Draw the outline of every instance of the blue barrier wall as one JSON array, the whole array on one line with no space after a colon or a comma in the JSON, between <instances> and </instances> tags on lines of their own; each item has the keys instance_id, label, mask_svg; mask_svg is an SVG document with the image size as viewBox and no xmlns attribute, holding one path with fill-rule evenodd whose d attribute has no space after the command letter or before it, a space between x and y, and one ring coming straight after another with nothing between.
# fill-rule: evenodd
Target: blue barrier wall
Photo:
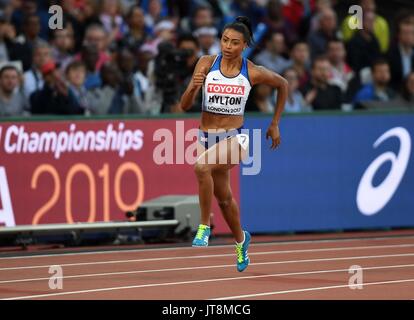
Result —
<instances>
[{"instance_id":1,"label":"blue barrier wall","mask_svg":"<svg viewBox=\"0 0 414 320\"><path fill-rule=\"evenodd\" d=\"M241 175L241 209L243 225L252 232L305 231L414 226L414 170L412 141L414 137L414 114L391 115L387 114L371 114L367 115L318 115L283 118L280 126L283 144L275 151L269 150L270 142L265 140L265 134L270 118L246 118L245 127L250 129L259 128L263 130L261 141L261 172L257 175ZM383 141L379 140L374 148L374 143L382 136ZM360 187L360 181L365 174L365 179ZM254 148L250 139L250 149Z\"/></svg>"}]
</instances>

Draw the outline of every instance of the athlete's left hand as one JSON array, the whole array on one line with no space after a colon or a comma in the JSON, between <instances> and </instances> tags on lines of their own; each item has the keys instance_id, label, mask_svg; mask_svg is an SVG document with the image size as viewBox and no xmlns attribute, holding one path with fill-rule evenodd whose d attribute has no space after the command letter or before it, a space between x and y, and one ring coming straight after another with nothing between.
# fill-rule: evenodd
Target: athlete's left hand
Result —
<instances>
[{"instance_id":1,"label":"athlete's left hand","mask_svg":"<svg viewBox=\"0 0 414 320\"><path fill-rule=\"evenodd\" d=\"M276 124L275 126L271 125L268 129L266 134L266 138L268 141L269 137L272 139L272 143L271 148L272 150L276 149L281 142L279 127Z\"/></svg>"}]
</instances>

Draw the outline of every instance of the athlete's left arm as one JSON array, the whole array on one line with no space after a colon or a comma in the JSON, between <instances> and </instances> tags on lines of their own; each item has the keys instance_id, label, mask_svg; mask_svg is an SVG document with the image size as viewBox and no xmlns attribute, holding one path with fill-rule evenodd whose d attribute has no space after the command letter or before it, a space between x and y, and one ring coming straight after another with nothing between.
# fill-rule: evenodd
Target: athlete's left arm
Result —
<instances>
[{"instance_id":1,"label":"athlete's left arm","mask_svg":"<svg viewBox=\"0 0 414 320\"><path fill-rule=\"evenodd\" d=\"M271 138L272 142L271 149L275 149L281 142L280 133L278 125L288 96L288 83L286 79L275 73L261 66L254 65L253 63L249 62L249 74L252 85L259 84L266 84L277 90L277 99L274 116L266 134L266 139Z\"/></svg>"}]
</instances>

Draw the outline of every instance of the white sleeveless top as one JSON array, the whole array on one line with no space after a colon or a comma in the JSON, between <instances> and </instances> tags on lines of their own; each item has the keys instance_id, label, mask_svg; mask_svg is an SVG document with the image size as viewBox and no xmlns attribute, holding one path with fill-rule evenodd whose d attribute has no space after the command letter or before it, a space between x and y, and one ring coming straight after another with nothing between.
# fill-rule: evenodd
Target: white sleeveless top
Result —
<instances>
[{"instance_id":1,"label":"white sleeveless top","mask_svg":"<svg viewBox=\"0 0 414 320\"><path fill-rule=\"evenodd\" d=\"M241 71L236 77L225 77L221 72L220 68L222 57L221 53L216 57L206 77L203 87L202 94L202 111L227 115L243 115L251 87L248 72L247 59L243 57Z\"/></svg>"}]
</instances>

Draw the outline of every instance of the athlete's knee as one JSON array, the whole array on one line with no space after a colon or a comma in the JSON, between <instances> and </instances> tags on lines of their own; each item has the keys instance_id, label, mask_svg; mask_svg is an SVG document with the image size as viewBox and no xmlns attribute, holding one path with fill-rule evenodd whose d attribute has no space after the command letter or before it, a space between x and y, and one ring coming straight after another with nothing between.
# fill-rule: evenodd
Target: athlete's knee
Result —
<instances>
[{"instance_id":1,"label":"athlete's knee","mask_svg":"<svg viewBox=\"0 0 414 320\"><path fill-rule=\"evenodd\" d=\"M233 198L231 193L229 193L225 195L227 196L220 196L216 194L215 194L218 204L221 209L224 209L228 207L232 204Z\"/></svg>"},{"instance_id":2,"label":"athlete's knee","mask_svg":"<svg viewBox=\"0 0 414 320\"><path fill-rule=\"evenodd\" d=\"M205 176L211 175L211 170L208 165L199 163L197 162L194 167L194 171L197 177L200 178L207 177Z\"/></svg>"}]
</instances>

